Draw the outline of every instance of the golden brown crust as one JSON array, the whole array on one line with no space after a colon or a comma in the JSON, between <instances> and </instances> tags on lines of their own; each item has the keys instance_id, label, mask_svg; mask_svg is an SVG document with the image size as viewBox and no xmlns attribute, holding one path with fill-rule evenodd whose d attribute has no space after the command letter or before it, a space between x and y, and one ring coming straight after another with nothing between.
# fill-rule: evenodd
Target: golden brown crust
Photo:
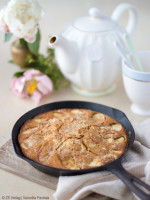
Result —
<instances>
[{"instance_id":1,"label":"golden brown crust","mask_svg":"<svg viewBox=\"0 0 150 200\"><path fill-rule=\"evenodd\" d=\"M120 157L125 151L127 147L128 141L127 135L125 130L123 126L115 120L108 116L98 112L90 110L84 109L60 109L43 113L38 115L32 119L25 122L20 131L18 138L20 146L24 155L29 158L39 163L52 167L66 169L83 169L100 166L104 165Z\"/></svg>"}]
</instances>

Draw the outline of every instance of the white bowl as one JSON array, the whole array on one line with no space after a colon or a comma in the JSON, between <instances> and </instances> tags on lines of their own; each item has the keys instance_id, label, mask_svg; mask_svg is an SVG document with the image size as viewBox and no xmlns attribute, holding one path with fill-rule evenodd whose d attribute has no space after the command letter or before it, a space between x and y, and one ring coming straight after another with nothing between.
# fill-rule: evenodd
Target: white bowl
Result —
<instances>
[{"instance_id":1,"label":"white bowl","mask_svg":"<svg viewBox=\"0 0 150 200\"><path fill-rule=\"evenodd\" d=\"M122 62L122 71L124 87L128 97L131 101L132 102L131 109L134 113L141 115L149 116L150 114L150 51L142 51L137 53L140 59L144 72L134 70L128 67L128 66L124 60Z\"/></svg>"}]
</instances>

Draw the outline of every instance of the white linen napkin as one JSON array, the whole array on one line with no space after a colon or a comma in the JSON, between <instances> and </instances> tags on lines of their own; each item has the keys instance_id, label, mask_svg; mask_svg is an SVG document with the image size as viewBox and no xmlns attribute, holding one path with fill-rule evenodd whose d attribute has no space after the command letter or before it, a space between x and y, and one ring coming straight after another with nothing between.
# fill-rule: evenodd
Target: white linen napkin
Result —
<instances>
[{"instance_id":1,"label":"white linen napkin","mask_svg":"<svg viewBox=\"0 0 150 200\"><path fill-rule=\"evenodd\" d=\"M100 172L90 173L82 175L70 176L60 176L59 179L56 192L54 194L54 198L57 200L77 200L81 199L88 200L95 200L99 199L103 200L112 199L110 198L121 200L133 200L138 199L126 186L122 181L110 172L106 171L102 171ZM124 168L129 172L138 178L139 178L149 184L150 184L150 119L148 119L141 123L133 123L134 131L135 129L136 138L133 146L129 150L123 163Z\"/></svg>"}]
</instances>

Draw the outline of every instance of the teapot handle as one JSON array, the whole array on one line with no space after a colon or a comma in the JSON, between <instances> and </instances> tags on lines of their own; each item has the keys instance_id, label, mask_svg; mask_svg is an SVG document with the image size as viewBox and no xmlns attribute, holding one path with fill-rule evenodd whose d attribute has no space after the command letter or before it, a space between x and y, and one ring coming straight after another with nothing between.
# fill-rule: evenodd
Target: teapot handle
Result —
<instances>
[{"instance_id":1,"label":"teapot handle","mask_svg":"<svg viewBox=\"0 0 150 200\"><path fill-rule=\"evenodd\" d=\"M135 28L137 23L137 19L138 17L136 8L132 4L126 3L121 3L123 4L119 4L113 12L112 15L112 19L115 21L119 22L121 17L125 11L129 10L129 18L128 23L126 29L127 33L129 33L131 35L133 32Z\"/></svg>"}]
</instances>

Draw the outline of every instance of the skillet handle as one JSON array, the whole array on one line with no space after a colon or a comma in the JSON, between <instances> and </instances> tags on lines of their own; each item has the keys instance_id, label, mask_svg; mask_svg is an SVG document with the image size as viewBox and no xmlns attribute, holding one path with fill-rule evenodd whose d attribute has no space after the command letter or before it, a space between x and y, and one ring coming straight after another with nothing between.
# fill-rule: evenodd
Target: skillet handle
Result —
<instances>
[{"instance_id":1,"label":"skillet handle","mask_svg":"<svg viewBox=\"0 0 150 200\"><path fill-rule=\"evenodd\" d=\"M125 170L120 162L116 162L118 163L110 164L107 169L120 178L126 185L130 190L143 200L150 200L150 185L147 184L142 181L131 174Z\"/></svg>"}]
</instances>

